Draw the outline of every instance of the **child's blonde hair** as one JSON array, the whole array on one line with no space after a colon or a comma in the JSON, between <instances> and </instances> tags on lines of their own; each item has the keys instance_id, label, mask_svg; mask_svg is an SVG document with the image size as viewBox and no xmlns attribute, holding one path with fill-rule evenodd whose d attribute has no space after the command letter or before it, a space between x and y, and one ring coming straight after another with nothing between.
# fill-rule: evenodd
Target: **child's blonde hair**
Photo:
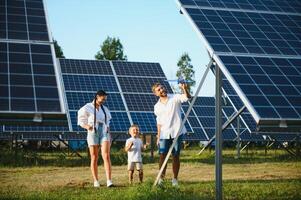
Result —
<instances>
[{"instance_id":1,"label":"child's blonde hair","mask_svg":"<svg viewBox=\"0 0 301 200\"><path fill-rule=\"evenodd\" d=\"M128 134L130 134L131 129L135 127L139 129L139 126L136 124L132 124L129 129L128 132Z\"/></svg>"}]
</instances>

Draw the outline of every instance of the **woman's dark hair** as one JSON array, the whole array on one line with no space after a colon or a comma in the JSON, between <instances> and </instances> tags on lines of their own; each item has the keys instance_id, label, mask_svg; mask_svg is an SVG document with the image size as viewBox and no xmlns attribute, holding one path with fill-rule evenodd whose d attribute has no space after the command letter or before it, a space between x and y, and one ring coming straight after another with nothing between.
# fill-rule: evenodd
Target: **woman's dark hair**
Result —
<instances>
[{"instance_id":1,"label":"woman's dark hair","mask_svg":"<svg viewBox=\"0 0 301 200\"><path fill-rule=\"evenodd\" d=\"M97 96L107 96L107 93L103 90L98 90L96 94L95 93L94 102L94 129L96 125L96 102ZM96 130L95 131L96 133Z\"/></svg>"}]
</instances>

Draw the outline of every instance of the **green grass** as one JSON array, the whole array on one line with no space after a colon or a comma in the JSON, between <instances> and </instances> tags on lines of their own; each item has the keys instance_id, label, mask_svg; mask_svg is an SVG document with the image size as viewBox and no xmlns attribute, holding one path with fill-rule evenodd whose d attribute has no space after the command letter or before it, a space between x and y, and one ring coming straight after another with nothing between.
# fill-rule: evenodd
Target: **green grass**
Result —
<instances>
[{"instance_id":1,"label":"green grass","mask_svg":"<svg viewBox=\"0 0 301 200\"><path fill-rule=\"evenodd\" d=\"M172 199L176 200L191 199L215 199L215 189L214 182L185 182L178 188L174 188L170 186L166 186L161 188L152 188L152 181L149 180L145 183L139 185L124 187L109 188L102 187L98 189L90 187L67 187L52 189L49 191L34 191L36 192L17 191L12 188L5 191L1 190L0 195L1 199L109 199L114 200L127 199L152 200L156 199L161 200ZM224 199L284 199L301 199L300 189L301 185L301 180L273 180L263 181L259 180L257 181L224 181Z\"/></svg>"},{"instance_id":2,"label":"green grass","mask_svg":"<svg viewBox=\"0 0 301 200\"><path fill-rule=\"evenodd\" d=\"M99 189L93 188L89 168L89 159L85 151L81 152L82 159L72 156L65 155L57 151L32 151L20 150L16 153L2 148L0 156L0 199L104 199L108 200L121 199L153 200L160 199L179 199L183 200L198 199L215 199L214 164L214 152L206 150L202 155L196 155L201 148L193 147L182 152L181 159L181 168L179 177L180 183L180 188L175 188L171 187L170 179L171 177L171 165L169 164L167 172L167 182L161 187L151 187L158 172L158 156L156 151L154 161L150 156L150 151L144 152L144 166L145 182L142 184L135 184L131 186L127 185L126 154L121 150L112 148L113 180L117 187L113 188L105 188L104 183L103 167L100 166L99 173L102 185ZM235 159L235 150L229 148L223 151L223 193L224 199L254 199L258 200L263 199L301 199L301 159L290 156L287 152L277 149L270 150L266 155L262 148L253 148L243 152L240 159ZM134 177L137 178L137 172Z\"/></svg>"}]
</instances>

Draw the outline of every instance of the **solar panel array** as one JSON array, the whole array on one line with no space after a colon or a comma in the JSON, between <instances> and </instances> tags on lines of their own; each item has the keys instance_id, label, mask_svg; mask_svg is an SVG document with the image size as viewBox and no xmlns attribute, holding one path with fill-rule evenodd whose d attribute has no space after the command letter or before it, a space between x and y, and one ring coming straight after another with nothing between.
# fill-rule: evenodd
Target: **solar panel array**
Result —
<instances>
[{"instance_id":1,"label":"solar panel array","mask_svg":"<svg viewBox=\"0 0 301 200\"><path fill-rule=\"evenodd\" d=\"M296 139L296 135L297 133L292 134L277 132L272 132L273 137L264 137L271 134L271 133L267 132L257 132L256 122L246 107L242 113L241 113L239 117L240 123L240 140L245 141L254 141L271 140L271 138L273 138L280 141L292 141ZM223 74L222 79L222 86L224 97L223 113L227 116L230 117L233 113L238 111L239 109L243 107L243 103L229 82L225 77ZM235 124L234 125L237 130L237 120L233 120L235 121L231 124ZM212 65L211 70L215 75L215 69Z\"/></svg>"},{"instance_id":2,"label":"solar panel array","mask_svg":"<svg viewBox=\"0 0 301 200\"><path fill-rule=\"evenodd\" d=\"M42 0L29 1L31 0L17 1L13 0L7 1L4 0L0 2L0 111L1 115L11 115L15 116L19 114L30 113L49 113L63 115L64 109L61 103L61 96L59 93L56 69L54 59L55 59L52 41L49 35L45 12Z\"/></svg>"},{"instance_id":3,"label":"solar panel array","mask_svg":"<svg viewBox=\"0 0 301 200\"><path fill-rule=\"evenodd\" d=\"M281 123L285 123L289 127L294 127L300 130L301 122L301 82L301 10L301 2L296 0L289 1L276 0L244 1L232 0L228 1L214 0L179 0L183 13L187 16L197 30L203 40L210 54L214 54L214 58L220 68L231 85L235 90L254 118L259 129L269 126L279 127Z\"/></svg>"},{"instance_id":4,"label":"solar panel array","mask_svg":"<svg viewBox=\"0 0 301 200\"><path fill-rule=\"evenodd\" d=\"M59 59L60 63L64 87L64 91L66 95L66 100L69 112L69 116L72 127L72 131L78 131L82 132L85 130L77 125L77 111L83 106L87 103L92 102L96 91L101 89L108 92L108 100L105 105L109 107L112 116L111 127L111 132L120 132L124 131L128 128L130 124L123 101L122 100L120 92L109 61L75 60L77 59Z\"/></svg>"}]
</instances>

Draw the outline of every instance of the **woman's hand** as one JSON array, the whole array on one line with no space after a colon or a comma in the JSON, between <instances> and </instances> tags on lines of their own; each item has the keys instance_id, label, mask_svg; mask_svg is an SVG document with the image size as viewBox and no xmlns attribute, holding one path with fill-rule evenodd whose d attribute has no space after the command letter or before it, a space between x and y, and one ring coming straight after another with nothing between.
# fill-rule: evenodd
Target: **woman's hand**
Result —
<instances>
[{"instance_id":1,"label":"woman's hand","mask_svg":"<svg viewBox=\"0 0 301 200\"><path fill-rule=\"evenodd\" d=\"M93 131L93 126L89 125L86 125L84 128L88 131Z\"/></svg>"}]
</instances>

